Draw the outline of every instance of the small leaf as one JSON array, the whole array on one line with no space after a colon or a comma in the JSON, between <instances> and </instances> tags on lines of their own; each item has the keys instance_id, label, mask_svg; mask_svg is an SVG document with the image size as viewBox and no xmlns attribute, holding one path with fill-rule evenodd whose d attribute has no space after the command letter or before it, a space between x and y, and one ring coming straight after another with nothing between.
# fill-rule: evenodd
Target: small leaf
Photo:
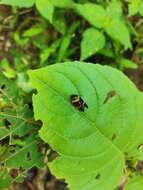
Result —
<instances>
[{"instance_id":1,"label":"small leaf","mask_svg":"<svg viewBox=\"0 0 143 190\"><path fill-rule=\"evenodd\" d=\"M38 10L44 18L48 19L51 24L53 20L54 6L51 2L50 0L36 0L36 6Z\"/></svg>"},{"instance_id":2,"label":"small leaf","mask_svg":"<svg viewBox=\"0 0 143 190\"><path fill-rule=\"evenodd\" d=\"M33 6L35 2L35 0L2 0L0 3L0 4L11 5L12 6L25 7L27 8Z\"/></svg>"},{"instance_id":3,"label":"small leaf","mask_svg":"<svg viewBox=\"0 0 143 190\"><path fill-rule=\"evenodd\" d=\"M71 42L71 37L73 36L68 35L66 36L64 36L61 42L58 54L57 61L58 62L62 61L63 60L65 56L69 46Z\"/></svg>"},{"instance_id":4,"label":"small leaf","mask_svg":"<svg viewBox=\"0 0 143 190\"><path fill-rule=\"evenodd\" d=\"M7 59L3 59L0 63L0 65L3 71L2 71L5 76L10 79L10 78L14 78L16 75L16 73L14 69L12 69Z\"/></svg>"},{"instance_id":5,"label":"small leaf","mask_svg":"<svg viewBox=\"0 0 143 190\"><path fill-rule=\"evenodd\" d=\"M17 73L17 83L18 87L22 89L24 92L28 93L32 91L32 89L28 82L28 78L26 73L24 72L20 72L22 73Z\"/></svg>"},{"instance_id":6,"label":"small leaf","mask_svg":"<svg viewBox=\"0 0 143 190\"><path fill-rule=\"evenodd\" d=\"M66 29L66 17L65 19L64 15L60 14L62 13L57 11L54 13L53 22L54 23L52 23L56 30L62 34L63 35L65 35Z\"/></svg>"},{"instance_id":7,"label":"small leaf","mask_svg":"<svg viewBox=\"0 0 143 190\"><path fill-rule=\"evenodd\" d=\"M121 70L125 68L135 69L138 68L138 65L134 62L131 60L124 58L122 58L118 60L119 64L120 64L120 68Z\"/></svg>"},{"instance_id":8,"label":"small leaf","mask_svg":"<svg viewBox=\"0 0 143 190\"><path fill-rule=\"evenodd\" d=\"M52 45L46 48L43 48L43 51L41 52L40 59L42 65L50 56L51 55L54 53L55 53L55 52L59 46L61 41L61 39L57 40L51 44Z\"/></svg>"},{"instance_id":9,"label":"small leaf","mask_svg":"<svg viewBox=\"0 0 143 190\"><path fill-rule=\"evenodd\" d=\"M103 48L105 44L105 38L103 34L99 31L93 28L90 28L86 30L83 34L83 38L81 44L81 60L83 60L89 57L97 52Z\"/></svg>"},{"instance_id":10,"label":"small leaf","mask_svg":"<svg viewBox=\"0 0 143 190\"><path fill-rule=\"evenodd\" d=\"M34 26L34 27L27 29L29 30L23 31L25 32L21 35L24 37L32 37L37 35L41 33L42 33L43 29L42 27Z\"/></svg>"}]
</instances>

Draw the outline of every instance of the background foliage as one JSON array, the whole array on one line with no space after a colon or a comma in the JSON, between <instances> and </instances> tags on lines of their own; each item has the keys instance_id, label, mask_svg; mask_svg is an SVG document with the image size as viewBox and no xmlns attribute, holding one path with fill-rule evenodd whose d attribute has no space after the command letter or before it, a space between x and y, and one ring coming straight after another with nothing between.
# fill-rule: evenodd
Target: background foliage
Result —
<instances>
[{"instance_id":1,"label":"background foliage","mask_svg":"<svg viewBox=\"0 0 143 190\"><path fill-rule=\"evenodd\" d=\"M38 135L38 131L41 126L40 121L35 121L33 117L33 110L31 100L32 95L34 91L29 84L27 74L27 70L31 69L40 68L58 62L78 60L90 61L90 62L110 65L124 71L133 79L140 89L143 89L142 82L143 44L143 1L141 0L114 0L110 1L106 0L50 0L21 0L1 0L0 11L0 164L0 188L8 187L14 181L21 181L23 176L27 176L27 171L34 166L41 168L46 160L55 157L55 153L51 153L50 148L41 141ZM140 182L140 179L135 180Z\"/></svg>"}]
</instances>

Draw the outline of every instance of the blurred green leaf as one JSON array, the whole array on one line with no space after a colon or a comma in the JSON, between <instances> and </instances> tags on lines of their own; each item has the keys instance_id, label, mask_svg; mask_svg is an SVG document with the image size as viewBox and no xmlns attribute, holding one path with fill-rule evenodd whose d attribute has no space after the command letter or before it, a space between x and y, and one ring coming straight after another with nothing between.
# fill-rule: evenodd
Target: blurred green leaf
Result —
<instances>
[{"instance_id":1,"label":"blurred green leaf","mask_svg":"<svg viewBox=\"0 0 143 190\"><path fill-rule=\"evenodd\" d=\"M82 5L79 4L75 4L75 8L81 16L82 16L92 25L99 28L103 28L104 24L104 20L106 19L106 12L104 8L100 5L95 4L91 3L87 3Z\"/></svg>"},{"instance_id":2,"label":"blurred green leaf","mask_svg":"<svg viewBox=\"0 0 143 190\"><path fill-rule=\"evenodd\" d=\"M81 60L83 60L89 57L97 52L103 48L105 44L105 38L102 32L99 31L93 28L88 28L83 34L83 38L81 42Z\"/></svg>"},{"instance_id":3,"label":"blurred green leaf","mask_svg":"<svg viewBox=\"0 0 143 190\"><path fill-rule=\"evenodd\" d=\"M12 178L8 173L6 170L1 169L0 172L0 189L3 190L8 187L11 186L12 182Z\"/></svg>"},{"instance_id":4,"label":"blurred green leaf","mask_svg":"<svg viewBox=\"0 0 143 190\"><path fill-rule=\"evenodd\" d=\"M4 138L9 134L9 131L10 130L6 129L6 127L0 126L0 140Z\"/></svg>"},{"instance_id":5,"label":"blurred green leaf","mask_svg":"<svg viewBox=\"0 0 143 190\"><path fill-rule=\"evenodd\" d=\"M129 32L128 27L123 18L121 6L121 3L117 1L111 1L105 10L101 5L91 3L87 3L82 5L76 4L76 6L75 6L79 14L85 18L90 24L98 28L103 28L106 32L111 38L120 42L126 48L131 48L130 36Z\"/></svg>"},{"instance_id":6,"label":"blurred green leaf","mask_svg":"<svg viewBox=\"0 0 143 190\"><path fill-rule=\"evenodd\" d=\"M142 1L139 8L139 12L142 17L143 15L143 1Z\"/></svg>"},{"instance_id":7,"label":"blurred green leaf","mask_svg":"<svg viewBox=\"0 0 143 190\"><path fill-rule=\"evenodd\" d=\"M72 8L73 6L73 1L71 0L50 0L53 5L61 8Z\"/></svg>"},{"instance_id":8,"label":"blurred green leaf","mask_svg":"<svg viewBox=\"0 0 143 190\"><path fill-rule=\"evenodd\" d=\"M142 190L143 184L143 176L135 176L131 178L130 178L126 184L125 185L125 190Z\"/></svg>"},{"instance_id":9,"label":"blurred green leaf","mask_svg":"<svg viewBox=\"0 0 143 190\"><path fill-rule=\"evenodd\" d=\"M72 36L70 35L66 36L64 36L61 42L58 54L57 58L57 62L58 62L62 61L65 57L67 51L71 41Z\"/></svg>"},{"instance_id":10,"label":"blurred green leaf","mask_svg":"<svg viewBox=\"0 0 143 190\"><path fill-rule=\"evenodd\" d=\"M141 0L130 0L129 3L128 8L129 12L129 16L136 15L138 12L142 17L143 15L143 1Z\"/></svg>"},{"instance_id":11,"label":"blurred green leaf","mask_svg":"<svg viewBox=\"0 0 143 190\"><path fill-rule=\"evenodd\" d=\"M57 40L51 44L52 45L43 49L42 50L41 54L40 55L40 61L41 65L46 61L47 61L50 56L56 51L60 44L61 40L62 39Z\"/></svg>"},{"instance_id":12,"label":"blurred green leaf","mask_svg":"<svg viewBox=\"0 0 143 190\"><path fill-rule=\"evenodd\" d=\"M110 22L106 25L105 30L109 36L113 39L118 41L122 44L124 45L125 49L130 48L131 48L131 44L129 31L127 25L125 25L125 23L120 19L114 19L114 16L113 19L111 18Z\"/></svg>"},{"instance_id":13,"label":"blurred green leaf","mask_svg":"<svg viewBox=\"0 0 143 190\"><path fill-rule=\"evenodd\" d=\"M119 63L120 67L121 70L127 68L131 69L135 69L138 68L138 65L134 62L128 59L121 57L122 58L118 58L117 61Z\"/></svg>"},{"instance_id":14,"label":"blurred green leaf","mask_svg":"<svg viewBox=\"0 0 143 190\"><path fill-rule=\"evenodd\" d=\"M20 72L22 73L17 73L17 83L18 87L22 89L23 91L27 93L31 92L32 89L28 82L28 77L26 73L24 72Z\"/></svg>"},{"instance_id":15,"label":"blurred green leaf","mask_svg":"<svg viewBox=\"0 0 143 190\"><path fill-rule=\"evenodd\" d=\"M66 32L66 27L67 29L66 23L66 19L63 14L62 12L55 11L53 21L52 23L56 30L62 34L64 35Z\"/></svg>"},{"instance_id":16,"label":"blurred green leaf","mask_svg":"<svg viewBox=\"0 0 143 190\"><path fill-rule=\"evenodd\" d=\"M112 0L108 5L106 9L107 13L110 17L113 17L117 19L121 19L120 18L122 15L122 11L123 13L122 9L122 5L121 1L117 0Z\"/></svg>"},{"instance_id":17,"label":"blurred green leaf","mask_svg":"<svg viewBox=\"0 0 143 190\"><path fill-rule=\"evenodd\" d=\"M13 6L24 7L30 7L34 5L35 0L2 0L0 3L0 4L4 4Z\"/></svg>"},{"instance_id":18,"label":"blurred green leaf","mask_svg":"<svg viewBox=\"0 0 143 190\"><path fill-rule=\"evenodd\" d=\"M8 78L13 78L16 76L16 72L13 68L12 70L12 66L11 68L10 65L7 59L4 58L0 63L0 68L2 69L2 73Z\"/></svg>"},{"instance_id":19,"label":"blurred green leaf","mask_svg":"<svg viewBox=\"0 0 143 190\"><path fill-rule=\"evenodd\" d=\"M24 31L24 32L22 36L25 37L32 37L41 33L42 33L43 29L43 28L38 26L34 26L34 27L27 29L29 30Z\"/></svg>"},{"instance_id":20,"label":"blurred green leaf","mask_svg":"<svg viewBox=\"0 0 143 190\"><path fill-rule=\"evenodd\" d=\"M26 45L28 43L29 39L27 38L23 38L18 34L20 33L14 32L13 35L14 40L16 43L18 45L22 47Z\"/></svg>"},{"instance_id":21,"label":"blurred green leaf","mask_svg":"<svg viewBox=\"0 0 143 190\"><path fill-rule=\"evenodd\" d=\"M54 9L54 6L50 0L46 1L48 0L36 0L36 6L38 10L44 18L48 19L51 24L53 20Z\"/></svg>"},{"instance_id":22,"label":"blurred green leaf","mask_svg":"<svg viewBox=\"0 0 143 190\"><path fill-rule=\"evenodd\" d=\"M139 11L140 4L141 0L130 0L129 3L128 7L129 11L129 15L131 15L129 16L137 14Z\"/></svg>"}]
</instances>

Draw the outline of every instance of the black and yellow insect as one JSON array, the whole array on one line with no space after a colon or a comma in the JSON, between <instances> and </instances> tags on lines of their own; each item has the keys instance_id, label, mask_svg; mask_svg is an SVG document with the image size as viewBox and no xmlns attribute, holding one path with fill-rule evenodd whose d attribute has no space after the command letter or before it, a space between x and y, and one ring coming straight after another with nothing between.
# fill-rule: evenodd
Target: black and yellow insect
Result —
<instances>
[{"instance_id":1,"label":"black and yellow insect","mask_svg":"<svg viewBox=\"0 0 143 190\"><path fill-rule=\"evenodd\" d=\"M88 106L86 103L87 102L83 102L85 101L78 95L71 95L70 98L72 105L80 111L83 111L84 113L84 109L89 107Z\"/></svg>"}]
</instances>

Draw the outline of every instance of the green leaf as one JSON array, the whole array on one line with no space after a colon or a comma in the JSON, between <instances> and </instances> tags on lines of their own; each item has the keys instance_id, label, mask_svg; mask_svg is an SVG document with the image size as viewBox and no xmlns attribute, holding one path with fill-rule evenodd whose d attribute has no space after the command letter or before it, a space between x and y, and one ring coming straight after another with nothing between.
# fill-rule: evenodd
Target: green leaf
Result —
<instances>
[{"instance_id":1,"label":"green leaf","mask_svg":"<svg viewBox=\"0 0 143 190\"><path fill-rule=\"evenodd\" d=\"M38 10L44 18L48 19L50 23L52 23L54 10L54 6L50 0L36 0L36 6Z\"/></svg>"},{"instance_id":2,"label":"green leaf","mask_svg":"<svg viewBox=\"0 0 143 190\"><path fill-rule=\"evenodd\" d=\"M129 3L128 7L129 11L129 16L131 16L137 14L139 11L140 4L141 0L130 0Z\"/></svg>"},{"instance_id":3,"label":"green leaf","mask_svg":"<svg viewBox=\"0 0 143 190\"><path fill-rule=\"evenodd\" d=\"M82 5L78 4L75 4L75 7L80 15L84 17L90 24L98 28L103 28L109 36L115 40L119 41L125 48L131 48L130 36L129 32L128 27L125 22L123 18L121 6L121 3L117 1L112 1L108 6L105 10L101 5L99 5L91 3L87 3Z\"/></svg>"},{"instance_id":4,"label":"green leaf","mask_svg":"<svg viewBox=\"0 0 143 190\"><path fill-rule=\"evenodd\" d=\"M2 0L0 3L1 4L9 5L14 6L23 7L27 7L25 8L33 6L35 2L35 0Z\"/></svg>"},{"instance_id":5,"label":"green leaf","mask_svg":"<svg viewBox=\"0 0 143 190\"><path fill-rule=\"evenodd\" d=\"M120 67L121 70L125 68L135 69L138 68L138 65L134 62L130 60L125 58L120 58L122 59L117 59L118 63L119 61Z\"/></svg>"},{"instance_id":6,"label":"green leaf","mask_svg":"<svg viewBox=\"0 0 143 190\"><path fill-rule=\"evenodd\" d=\"M9 187L12 183L12 177L10 176L9 175L7 171L5 170L1 170L0 173L0 189L3 189Z\"/></svg>"},{"instance_id":7,"label":"green leaf","mask_svg":"<svg viewBox=\"0 0 143 190\"><path fill-rule=\"evenodd\" d=\"M8 133L9 135L9 130L4 127L0 126L0 140L7 136Z\"/></svg>"},{"instance_id":8,"label":"green leaf","mask_svg":"<svg viewBox=\"0 0 143 190\"><path fill-rule=\"evenodd\" d=\"M8 78L13 78L17 75L16 74L15 70L11 68L9 63L7 59L3 59L0 63L0 67L1 67L3 71L2 71L4 75Z\"/></svg>"},{"instance_id":9,"label":"green leaf","mask_svg":"<svg viewBox=\"0 0 143 190\"><path fill-rule=\"evenodd\" d=\"M19 135L17 136L21 137L25 135L29 132L33 130L34 129L36 129L36 125L32 119L32 112L29 110L27 105L24 106L19 108L15 114L15 110L5 110L8 112L0 112L0 118L7 119L11 125L10 129L8 130L9 129L0 128L0 137L1 139L7 137L5 136Z\"/></svg>"},{"instance_id":10,"label":"green leaf","mask_svg":"<svg viewBox=\"0 0 143 190\"><path fill-rule=\"evenodd\" d=\"M119 19L117 19L111 18L109 23L106 25L105 30L110 37L118 41L122 44L123 44L126 49L129 48L131 48L130 36L128 28L123 20Z\"/></svg>"},{"instance_id":11,"label":"green leaf","mask_svg":"<svg viewBox=\"0 0 143 190\"><path fill-rule=\"evenodd\" d=\"M61 41L61 39L57 40L51 44L52 45L46 48L42 51L40 56L41 64L43 64L51 55L51 54L55 53L55 52L59 46L59 45Z\"/></svg>"},{"instance_id":12,"label":"green leaf","mask_svg":"<svg viewBox=\"0 0 143 190\"><path fill-rule=\"evenodd\" d=\"M33 138L33 141L28 142L26 145L21 148L17 148L16 152L11 154L5 161L6 166L9 168L15 168L22 167L24 169L28 169L34 167L32 166L42 167L43 165L41 156L39 152L38 153L38 148L36 144L36 140L35 142Z\"/></svg>"},{"instance_id":13,"label":"green leaf","mask_svg":"<svg viewBox=\"0 0 143 190\"><path fill-rule=\"evenodd\" d=\"M103 48L105 44L105 38L102 32L99 31L93 28L88 28L83 34L83 38L81 44L81 60L83 60L89 57L97 52Z\"/></svg>"},{"instance_id":14,"label":"green leaf","mask_svg":"<svg viewBox=\"0 0 143 190\"><path fill-rule=\"evenodd\" d=\"M71 37L73 36L68 35L66 36L64 36L61 42L58 54L57 61L59 62L63 60L65 56L69 46L71 42Z\"/></svg>"},{"instance_id":15,"label":"green leaf","mask_svg":"<svg viewBox=\"0 0 143 190\"><path fill-rule=\"evenodd\" d=\"M17 73L17 83L18 87L22 89L24 92L28 93L32 91L32 89L28 82L28 78L26 73L24 72L20 72L22 73Z\"/></svg>"},{"instance_id":16,"label":"green leaf","mask_svg":"<svg viewBox=\"0 0 143 190\"><path fill-rule=\"evenodd\" d=\"M37 35L43 32L43 28L38 26L34 26L34 27L27 29L29 30L24 31L23 36L24 37L32 37Z\"/></svg>"},{"instance_id":17,"label":"green leaf","mask_svg":"<svg viewBox=\"0 0 143 190\"><path fill-rule=\"evenodd\" d=\"M128 183L125 185L125 190L141 190L143 186L143 176L134 176L133 178L129 179Z\"/></svg>"},{"instance_id":18,"label":"green leaf","mask_svg":"<svg viewBox=\"0 0 143 190\"><path fill-rule=\"evenodd\" d=\"M143 15L143 3L142 1L139 8L139 12L142 17Z\"/></svg>"},{"instance_id":19,"label":"green leaf","mask_svg":"<svg viewBox=\"0 0 143 190\"><path fill-rule=\"evenodd\" d=\"M142 16L143 16L143 1L141 0L130 0L129 3L128 7L129 11L129 16L130 16L134 15L138 13Z\"/></svg>"},{"instance_id":20,"label":"green leaf","mask_svg":"<svg viewBox=\"0 0 143 190\"><path fill-rule=\"evenodd\" d=\"M75 8L81 16L82 16L92 25L96 27L101 28L104 26L104 22L106 21L106 12L104 8L100 5L95 4L91 3L87 3L82 5L79 4L75 4Z\"/></svg>"},{"instance_id":21,"label":"green leaf","mask_svg":"<svg viewBox=\"0 0 143 190\"><path fill-rule=\"evenodd\" d=\"M132 82L119 71L108 66L102 66L88 63L78 62L68 62L66 63L53 65L33 71L29 71L30 80L33 86L37 89L38 93L33 96L34 115L36 120L42 120L43 125L40 131L40 136L45 142L49 143L52 148L57 151L59 156L54 161L49 164L50 168L54 175L60 178L65 178L68 183L70 190L112 190L117 186L123 173L123 170L125 166L125 153L137 159L140 151L136 148L143 143L142 126L143 110L142 112L143 102L143 94L139 92ZM79 95L88 106L84 111L81 111L71 103L71 95Z\"/></svg>"},{"instance_id":22,"label":"green leaf","mask_svg":"<svg viewBox=\"0 0 143 190\"><path fill-rule=\"evenodd\" d=\"M106 9L109 16L110 14L110 17L114 17L115 18L120 19L120 18L122 15L122 5L120 1L116 0L112 0L109 4Z\"/></svg>"},{"instance_id":23,"label":"green leaf","mask_svg":"<svg viewBox=\"0 0 143 190\"><path fill-rule=\"evenodd\" d=\"M71 0L51 0L51 3L55 6L62 8L72 8L73 6L73 1Z\"/></svg>"},{"instance_id":24,"label":"green leaf","mask_svg":"<svg viewBox=\"0 0 143 190\"><path fill-rule=\"evenodd\" d=\"M53 23L52 23L56 30L62 34L63 36L65 34L66 30L66 18L64 17L64 13L63 15L60 11L58 12L57 10L54 14L53 21Z\"/></svg>"}]
</instances>

